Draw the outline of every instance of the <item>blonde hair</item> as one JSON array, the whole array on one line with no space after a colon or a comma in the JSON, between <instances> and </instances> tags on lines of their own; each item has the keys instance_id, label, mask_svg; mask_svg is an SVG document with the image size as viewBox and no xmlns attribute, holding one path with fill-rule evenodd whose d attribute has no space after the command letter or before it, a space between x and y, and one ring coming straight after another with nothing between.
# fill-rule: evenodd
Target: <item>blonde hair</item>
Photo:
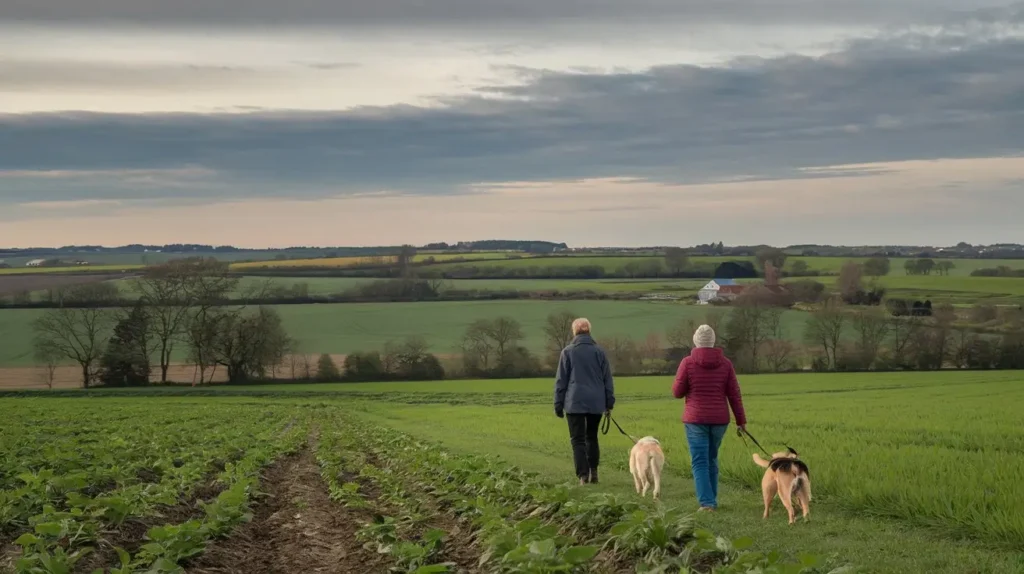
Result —
<instances>
[{"instance_id":1,"label":"blonde hair","mask_svg":"<svg viewBox=\"0 0 1024 574\"><path fill-rule=\"evenodd\" d=\"M572 326L572 333L574 337L582 333L590 334L591 328L591 324L588 319L584 318L578 318L573 321Z\"/></svg>"}]
</instances>

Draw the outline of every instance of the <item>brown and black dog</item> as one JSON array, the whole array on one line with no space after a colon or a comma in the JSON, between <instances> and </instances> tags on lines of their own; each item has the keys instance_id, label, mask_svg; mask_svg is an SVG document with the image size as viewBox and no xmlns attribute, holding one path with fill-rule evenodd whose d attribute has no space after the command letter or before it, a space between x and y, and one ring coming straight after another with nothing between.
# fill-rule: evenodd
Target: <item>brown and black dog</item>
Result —
<instances>
[{"instance_id":1,"label":"brown and black dog","mask_svg":"<svg viewBox=\"0 0 1024 574\"><path fill-rule=\"evenodd\" d=\"M811 485L808 466L798 459L798 453L791 448L787 447L787 452L773 453L771 461L766 461L757 454L753 454L753 462L766 469L762 482L762 489L765 507L764 514L766 520L769 516L771 503L777 494L787 510L790 524L795 524L795 512L793 502L794 494L802 510L803 519L807 521L809 514L809 504L811 500Z\"/></svg>"}]
</instances>

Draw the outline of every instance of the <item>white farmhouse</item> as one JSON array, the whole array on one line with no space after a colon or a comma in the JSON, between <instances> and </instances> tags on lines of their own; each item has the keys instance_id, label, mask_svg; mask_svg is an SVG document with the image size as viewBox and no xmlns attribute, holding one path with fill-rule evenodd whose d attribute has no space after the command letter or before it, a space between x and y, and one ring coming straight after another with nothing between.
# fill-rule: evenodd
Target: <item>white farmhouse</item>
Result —
<instances>
[{"instance_id":1,"label":"white farmhouse","mask_svg":"<svg viewBox=\"0 0 1024 574\"><path fill-rule=\"evenodd\" d=\"M743 287L731 279L714 279L698 291L699 304L707 304L713 300L721 298L731 298L743 291Z\"/></svg>"}]
</instances>

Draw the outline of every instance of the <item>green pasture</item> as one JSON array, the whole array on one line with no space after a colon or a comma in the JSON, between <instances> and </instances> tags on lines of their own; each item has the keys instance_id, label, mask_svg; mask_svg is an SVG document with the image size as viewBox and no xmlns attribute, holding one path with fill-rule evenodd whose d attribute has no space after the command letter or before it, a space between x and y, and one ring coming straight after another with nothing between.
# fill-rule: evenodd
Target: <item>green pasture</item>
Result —
<instances>
[{"instance_id":1,"label":"green pasture","mask_svg":"<svg viewBox=\"0 0 1024 574\"><path fill-rule=\"evenodd\" d=\"M592 291L596 293L615 293L620 292L643 293L671 293L681 295L693 295L708 282L701 279L555 279L453 279L443 281L442 289L448 290L511 291L526 291L567 292ZM243 293L265 283L287 288L299 283L307 284L311 295L327 295L341 293L358 286L382 280L377 278L335 277L321 278L243 276L235 293ZM125 281L122 288L127 289L128 285Z\"/></svg>"},{"instance_id":2,"label":"green pasture","mask_svg":"<svg viewBox=\"0 0 1024 574\"><path fill-rule=\"evenodd\" d=\"M494 291L572 292L591 291L598 293L663 293L685 296L693 295L708 282L703 279L456 279L443 281L443 289ZM949 276L920 276L890 275L877 280L878 284L890 291L890 296L950 300L958 302L1024 298L1024 278ZM297 283L307 283L310 294L319 295L335 294L380 279L362 278L268 278L248 276L242 278L237 291L241 293L263 282L278 286L289 287ZM836 280L834 276L807 278L834 287ZM760 279L744 280L739 283L758 283ZM797 281L801 278L790 278L782 282ZM872 283L869 278L864 284Z\"/></svg>"},{"instance_id":3,"label":"green pasture","mask_svg":"<svg viewBox=\"0 0 1024 574\"><path fill-rule=\"evenodd\" d=\"M493 266L517 269L534 267L589 266L600 266L608 272L621 271L630 263L642 264L646 261L664 261L663 257L650 255L640 256L580 256L562 256L504 260L500 261L478 262L478 266ZM969 276L972 271L982 268L993 268L1003 265L1015 269L1024 268L1024 260L1018 259L949 259L956 266L950 272L950 276ZM869 258L819 257L811 257L789 256L786 261L786 269L790 268L795 261L803 261L812 269L829 273L838 273L844 264L849 261L864 262ZM691 265L699 267L711 267L727 261L753 261L754 257L697 256L690 258ZM890 276L905 276L904 266L908 258L891 258ZM436 269L448 269L460 266L472 265L474 262L454 263L442 263L430 267Z\"/></svg>"},{"instance_id":4,"label":"green pasture","mask_svg":"<svg viewBox=\"0 0 1024 574\"><path fill-rule=\"evenodd\" d=\"M777 501L773 519L761 520L760 469L749 459L755 448L729 433L721 451L721 511L702 520L714 531L733 536L750 535L763 547L841 557L880 572L1024 572L1024 487L1018 478L1024 473L1024 428L1019 423L1019 409L1024 403L1024 376L1018 373L918 373L908 374L809 375L741 377L750 430L770 450L793 445L810 466L813 482L812 522L788 527ZM384 402L370 402L363 408L375 420L462 452L492 452L554 480L568 479L572 473L565 423L552 416L550 401L551 381L508 383L483 382L427 389L425 385ZM631 434L658 436L666 453L665 504L696 508L680 414L683 404L670 396L671 380L667 378L621 380L617 386L621 399L615 410L618 422ZM603 438L602 488L626 495L631 489L627 456L630 442L614 433ZM415 394L433 391L432 400L415 401ZM400 389L380 386L382 400ZM504 401L505 392L519 397L517 402Z\"/></svg>"},{"instance_id":5,"label":"green pasture","mask_svg":"<svg viewBox=\"0 0 1024 574\"><path fill-rule=\"evenodd\" d=\"M108 265L96 265L64 267L22 267L0 268L0 275L33 274L72 273L119 272L123 270L133 270L142 268L144 266L137 264L125 264L123 265L112 264Z\"/></svg>"},{"instance_id":6,"label":"green pasture","mask_svg":"<svg viewBox=\"0 0 1024 574\"><path fill-rule=\"evenodd\" d=\"M679 303L632 301L539 301L510 300L506 301L285 305L276 306L290 335L296 339L300 351L308 353L344 353L382 348L385 342L420 335L429 342L431 351L442 355L455 352L467 326L478 319L491 319L501 316L513 317L522 324L525 337L523 344L536 352L544 348L543 326L548 314L568 310L592 320L596 338L625 334L641 342L651 331L663 335L666 329L682 320L705 318L710 308ZM0 309L0 366L31 366L32 321L45 310ZM798 311L786 311L783 320L787 336L795 338L801 335L806 315Z\"/></svg>"}]
</instances>

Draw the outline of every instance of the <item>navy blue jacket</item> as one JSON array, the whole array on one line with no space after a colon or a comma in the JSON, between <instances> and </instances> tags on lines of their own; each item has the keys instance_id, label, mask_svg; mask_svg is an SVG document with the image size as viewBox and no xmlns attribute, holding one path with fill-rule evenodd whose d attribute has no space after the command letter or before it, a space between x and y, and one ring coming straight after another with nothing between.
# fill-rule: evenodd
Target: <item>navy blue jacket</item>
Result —
<instances>
[{"instance_id":1,"label":"navy blue jacket","mask_svg":"<svg viewBox=\"0 0 1024 574\"><path fill-rule=\"evenodd\" d=\"M589 334L580 334L561 352L555 385L554 404L556 411L563 411L567 414L601 414L613 408L615 401L613 380L610 365L604 352Z\"/></svg>"}]
</instances>

